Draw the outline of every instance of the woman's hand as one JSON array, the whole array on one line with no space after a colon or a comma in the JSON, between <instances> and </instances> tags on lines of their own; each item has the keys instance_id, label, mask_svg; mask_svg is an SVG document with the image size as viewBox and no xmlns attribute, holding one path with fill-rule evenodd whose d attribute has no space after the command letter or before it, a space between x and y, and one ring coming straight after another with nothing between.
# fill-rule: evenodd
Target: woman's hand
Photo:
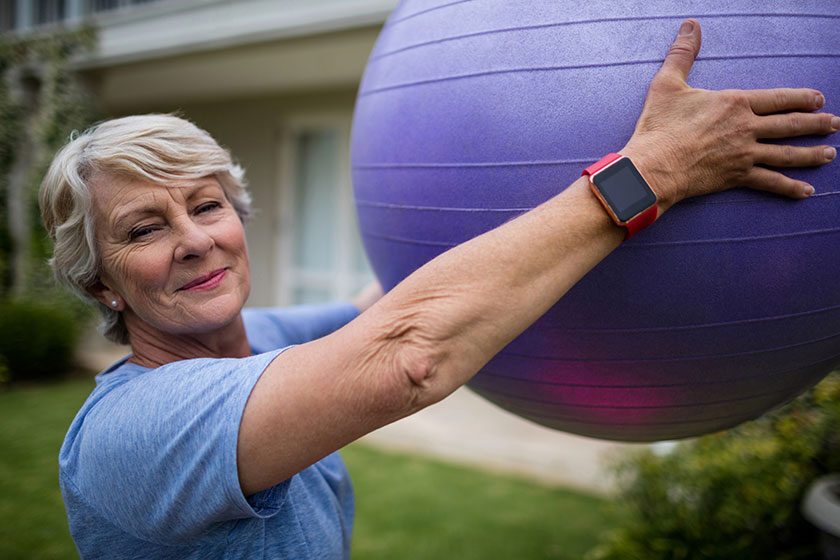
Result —
<instances>
[{"instance_id":1,"label":"woman's hand","mask_svg":"<svg viewBox=\"0 0 840 560\"><path fill-rule=\"evenodd\" d=\"M809 89L732 90L714 91L690 88L685 81L702 44L699 22L689 19L684 22L660 70L652 81L644 107L633 136L621 152L633 160L651 184L659 199L663 211L682 199L740 186L769 191L795 198L806 198L814 192L812 186L761 166L784 167L816 166L830 162L835 156L835 149L829 146L800 147L762 143L758 140L817 134L830 134L840 130L840 118L827 113L810 113L824 106L824 98L818 90Z\"/></svg>"}]
</instances>

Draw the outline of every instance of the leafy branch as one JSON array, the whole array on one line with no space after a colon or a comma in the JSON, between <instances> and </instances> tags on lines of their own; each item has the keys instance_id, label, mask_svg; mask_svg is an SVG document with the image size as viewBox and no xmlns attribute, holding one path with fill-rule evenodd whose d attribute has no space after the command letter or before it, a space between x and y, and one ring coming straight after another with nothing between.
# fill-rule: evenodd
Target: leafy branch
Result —
<instances>
[{"instance_id":1,"label":"leafy branch","mask_svg":"<svg viewBox=\"0 0 840 560\"><path fill-rule=\"evenodd\" d=\"M97 39L96 29L90 24L70 29L60 28L43 33L0 35L0 217L0 299L30 295L51 289L50 275L45 263L49 250L49 243L39 221L37 207L37 189L53 155L66 141L73 130L84 128L93 122L97 115L92 96L87 93L84 82L73 68L73 59L94 49Z\"/></svg>"}]
</instances>

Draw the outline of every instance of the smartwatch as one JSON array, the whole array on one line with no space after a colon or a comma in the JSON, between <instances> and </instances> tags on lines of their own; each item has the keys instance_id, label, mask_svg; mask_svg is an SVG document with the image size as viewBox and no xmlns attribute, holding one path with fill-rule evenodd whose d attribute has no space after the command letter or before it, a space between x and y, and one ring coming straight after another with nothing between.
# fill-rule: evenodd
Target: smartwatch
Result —
<instances>
[{"instance_id":1,"label":"smartwatch","mask_svg":"<svg viewBox=\"0 0 840 560\"><path fill-rule=\"evenodd\" d=\"M611 153L585 169L581 174L589 176L591 189L616 224L626 229L625 241L654 222L658 212L656 195L641 174L628 157L615 153Z\"/></svg>"}]
</instances>

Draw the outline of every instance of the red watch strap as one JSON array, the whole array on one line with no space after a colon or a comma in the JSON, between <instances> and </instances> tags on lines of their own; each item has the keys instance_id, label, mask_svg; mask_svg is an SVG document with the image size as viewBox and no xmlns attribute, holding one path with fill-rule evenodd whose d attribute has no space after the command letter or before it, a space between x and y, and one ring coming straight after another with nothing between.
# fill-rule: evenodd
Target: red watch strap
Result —
<instances>
[{"instance_id":1,"label":"red watch strap","mask_svg":"<svg viewBox=\"0 0 840 560\"><path fill-rule=\"evenodd\" d=\"M658 212L658 206L654 205L628 222L626 225L627 232L624 240L626 240L655 222Z\"/></svg>"},{"instance_id":2,"label":"red watch strap","mask_svg":"<svg viewBox=\"0 0 840 560\"><path fill-rule=\"evenodd\" d=\"M584 169L581 175L591 175L595 173L604 167L623 157L621 154L614 153L610 153L603 157L599 160L593 164Z\"/></svg>"}]
</instances>

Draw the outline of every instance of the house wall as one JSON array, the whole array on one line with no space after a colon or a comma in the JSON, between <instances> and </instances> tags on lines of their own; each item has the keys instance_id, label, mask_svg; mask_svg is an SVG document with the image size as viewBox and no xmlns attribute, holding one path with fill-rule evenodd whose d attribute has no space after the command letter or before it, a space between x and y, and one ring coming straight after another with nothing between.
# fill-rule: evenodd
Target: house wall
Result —
<instances>
[{"instance_id":1,"label":"house wall","mask_svg":"<svg viewBox=\"0 0 840 560\"><path fill-rule=\"evenodd\" d=\"M356 89L380 28L379 24L365 27L273 41L247 44L197 52L190 52L152 59L89 68L84 71L94 84L102 105L111 111L133 111L154 105L170 106L201 101L222 101L235 98Z\"/></svg>"},{"instance_id":2,"label":"house wall","mask_svg":"<svg viewBox=\"0 0 840 560\"><path fill-rule=\"evenodd\" d=\"M277 241L286 230L281 217L291 210L283 206L288 199L284 190L291 187L285 183L278 157L282 131L289 123L303 116L318 115L343 115L347 120L351 119L356 90L339 91L233 100L221 103L198 103L181 105L183 115L207 130L223 145L230 149L239 163L245 168L256 214L247 230L252 269L252 293L248 303L253 306L279 304L277 295L283 256Z\"/></svg>"},{"instance_id":3,"label":"house wall","mask_svg":"<svg viewBox=\"0 0 840 560\"><path fill-rule=\"evenodd\" d=\"M178 112L212 134L245 167L256 213L247 230L252 269L252 292L248 304L254 306L296 303L291 286L301 279L290 278L287 272L296 231L288 227L290 191L295 189L280 160L288 152L281 143L290 139L283 131L295 123L326 117L343 121L348 130L359 82L381 26L377 23L307 35L178 52L137 60L123 60L101 65L94 60L82 70L96 93L105 115L111 117L152 112ZM343 192L349 191L349 172L345 161L350 156L345 153L341 161L323 162L341 169L341 184L335 186ZM355 278L346 286L332 287L332 297L344 297L355 288ZM354 220L353 209L345 200L339 222Z\"/></svg>"},{"instance_id":4,"label":"house wall","mask_svg":"<svg viewBox=\"0 0 840 560\"><path fill-rule=\"evenodd\" d=\"M281 148L280 144L284 128L300 119L322 116L334 116L351 121L356 89L345 88L340 90L185 103L150 103L133 111L114 112L110 116L122 116L135 113L176 111L206 130L222 145L230 149L234 157L245 169L256 215L246 227L252 271L252 290L248 306L274 305L285 302L278 301L278 285L283 264L282 248L277 241L284 234L288 235L288 231L281 222L283 215L291 210L283 206L289 198L284 190L291 188L283 178L283 170L278 159Z\"/></svg>"}]
</instances>

